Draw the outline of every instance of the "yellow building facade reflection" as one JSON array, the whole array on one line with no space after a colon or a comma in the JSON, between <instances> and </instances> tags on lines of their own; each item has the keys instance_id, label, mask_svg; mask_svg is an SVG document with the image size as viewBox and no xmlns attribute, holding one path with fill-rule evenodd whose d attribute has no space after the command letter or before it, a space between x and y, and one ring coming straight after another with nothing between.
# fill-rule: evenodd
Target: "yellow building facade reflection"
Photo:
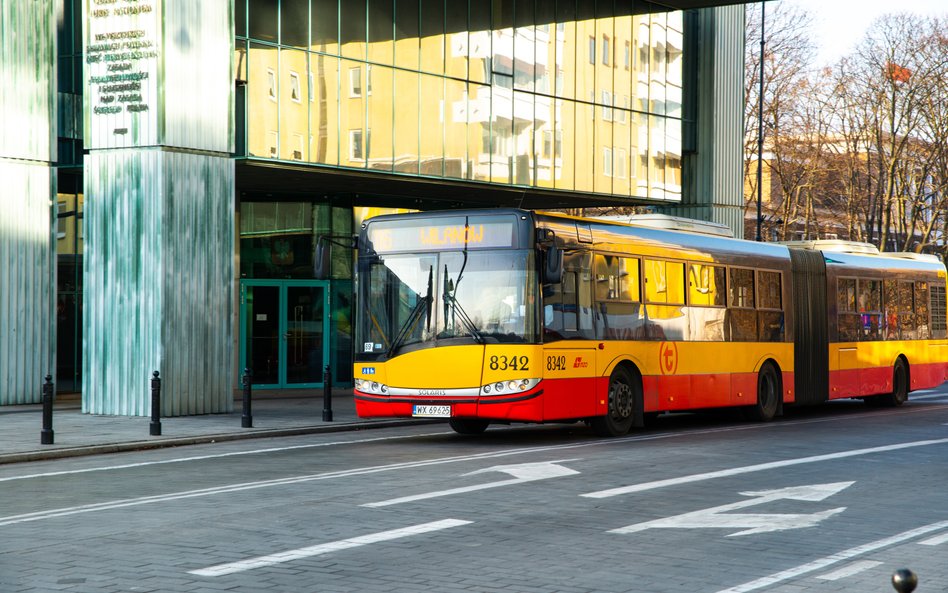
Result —
<instances>
[{"instance_id":1,"label":"yellow building facade reflection","mask_svg":"<svg viewBox=\"0 0 948 593\"><path fill-rule=\"evenodd\" d=\"M618 14L610 2L607 11L596 3L508 2L446 4L368 1L363 7L323 0L249 3L246 29L237 28L237 63L246 75L247 157L447 179L655 200L680 201L682 158L683 15L681 11L646 14Z\"/></svg>"}]
</instances>

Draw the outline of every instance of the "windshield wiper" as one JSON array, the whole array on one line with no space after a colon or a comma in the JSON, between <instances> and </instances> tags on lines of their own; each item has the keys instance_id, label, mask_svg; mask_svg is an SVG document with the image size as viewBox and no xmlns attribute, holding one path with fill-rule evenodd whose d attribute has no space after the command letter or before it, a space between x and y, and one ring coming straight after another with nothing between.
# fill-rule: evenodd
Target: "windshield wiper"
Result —
<instances>
[{"instance_id":1,"label":"windshield wiper","mask_svg":"<svg viewBox=\"0 0 948 593\"><path fill-rule=\"evenodd\" d=\"M453 287L449 286L448 273L447 265L445 265L444 280L443 300L445 304L445 317L447 321L447 312L448 306L453 307L455 312L475 341L481 344L487 343L485 339L469 316L457 300L453 293L457 291L457 283L454 283ZM460 273L457 280L459 283L460 277ZM453 290L448 289L453 288Z\"/></svg>"},{"instance_id":2,"label":"windshield wiper","mask_svg":"<svg viewBox=\"0 0 948 593\"><path fill-rule=\"evenodd\" d=\"M431 308L433 300L433 266L429 266L429 274L426 295L420 299L409 313L408 317L405 322L400 328L392 342L386 354L386 358L390 358L414 329L422 311L425 311L427 318L427 329L430 333L431 317Z\"/></svg>"}]
</instances>

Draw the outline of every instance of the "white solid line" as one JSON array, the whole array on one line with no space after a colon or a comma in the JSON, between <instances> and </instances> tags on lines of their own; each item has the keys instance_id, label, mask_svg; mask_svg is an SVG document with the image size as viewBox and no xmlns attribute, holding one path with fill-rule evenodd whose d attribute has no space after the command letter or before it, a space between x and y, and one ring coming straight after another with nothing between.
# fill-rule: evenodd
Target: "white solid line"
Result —
<instances>
[{"instance_id":1,"label":"white solid line","mask_svg":"<svg viewBox=\"0 0 948 593\"><path fill-rule=\"evenodd\" d=\"M299 559L321 555L341 550L447 529L472 523L471 521L452 519L447 519L428 523L340 540L235 562L217 565L202 569L189 571L189 574L210 577L220 576L283 563Z\"/></svg>"},{"instance_id":2,"label":"white solid line","mask_svg":"<svg viewBox=\"0 0 948 593\"><path fill-rule=\"evenodd\" d=\"M636 484L587 493L579 496L591 498L605 498L634 493L666 487L762 471L791 466L846 458L884 452L894 451L903 449L948 443L948 438L911 442L825 454L758 464L661 480Z\"/></svg>"},{"instance_id":3,"label":"white solid line","mask_svg":"<svg viewBox=\"0 0 948 593\"><path fill-rule=\"evenodd\" d=\"M766 588L785 581L811 573L850 559L919 537L928 533L948 528L948 520L924 526L833 554L803 565L776 573L741 585L719 591L718 593L746 593Z\"/></svg>"},{"instance_id":4,"label":"white solid line","mask_svg":"<svg viewBox=\"0 0 948 593\"><path fill-rule=\"evenodd\" d=\"M360 505L364 507L376 508L439 497L471 492L481 490L522 483L528 481L520 478L514 478L501 481L446 490L413 495L377 502Z\"/></svg>"},{"instance_id":5,"label":"white solid line","mask_svg":"<svg viewBox=\"0 0 948 593\"><path fill-rule=\"evenodd\" d=\"M832 572L817 576L816 578L821 580L834 581L854 575L882 564L883 562L866 560L853 563L847 566Z\"/></svg>"},{"instance_id":6,"label":"white solid line","mask_svg":"<svg viewBox=\"0 0 948 593\"><path fill-rule=\"evenodd\" d=\"M940 535L927 539L918 543L922 545L931 546L936 546L948 542L948 532Z\"/></svg>"}]
</instances>

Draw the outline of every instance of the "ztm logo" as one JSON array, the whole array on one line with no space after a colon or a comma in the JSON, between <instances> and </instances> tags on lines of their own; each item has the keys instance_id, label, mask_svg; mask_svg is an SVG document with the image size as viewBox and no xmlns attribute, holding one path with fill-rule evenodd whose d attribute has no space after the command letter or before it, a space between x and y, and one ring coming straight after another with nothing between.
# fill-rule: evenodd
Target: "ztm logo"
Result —
<instances>
[{"instance_id":1,"label":"ztm logo","mask_svg":"<svg viewBox=\"0 0 948 593\"><path fill-rule=\"evenodd\" d=\"M582 357L577 357L574 362L573 368L587 368L588 366L588 362L584 361Z\"/></svg>"},{"instance_id":2,"label":"ztm logo","mask_svg":"<svg viewBox=\"0 0 948 593\"><path fill-rule=\"evenodd\" d=\"M664 375L671 375L677 373L678 360L677 345L672 342L662 342L660 346L659 359L661 373Z\"/></svg>"}]
</instances>

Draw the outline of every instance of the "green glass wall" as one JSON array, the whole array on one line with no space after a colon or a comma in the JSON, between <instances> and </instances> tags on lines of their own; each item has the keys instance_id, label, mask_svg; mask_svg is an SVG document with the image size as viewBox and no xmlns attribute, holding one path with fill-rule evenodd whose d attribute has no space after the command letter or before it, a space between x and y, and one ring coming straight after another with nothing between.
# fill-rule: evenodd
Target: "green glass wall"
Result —
<instances>
[{"instance_id":1,"label":"green glass wall","mask_svg":"<svg viewBox=\"0 0 948 593\"><path fill-rule=\"evenodd\" d=\"M612 2L535 0L454 2L449 0L236 0L237 77L246 81L246 158L302 162L337 167L676 202L681 199L683 13L632 14L630 2L620 9Z\"/></svg>"}]
</instances>

